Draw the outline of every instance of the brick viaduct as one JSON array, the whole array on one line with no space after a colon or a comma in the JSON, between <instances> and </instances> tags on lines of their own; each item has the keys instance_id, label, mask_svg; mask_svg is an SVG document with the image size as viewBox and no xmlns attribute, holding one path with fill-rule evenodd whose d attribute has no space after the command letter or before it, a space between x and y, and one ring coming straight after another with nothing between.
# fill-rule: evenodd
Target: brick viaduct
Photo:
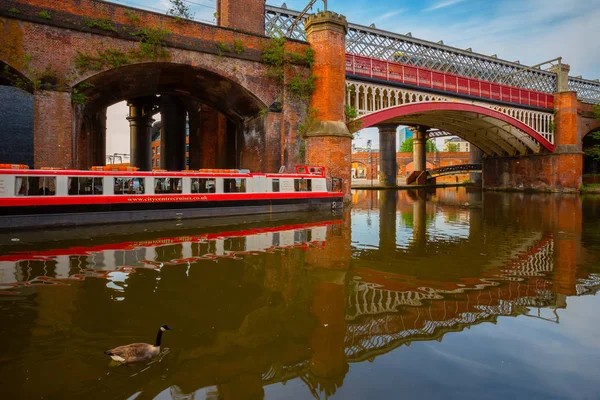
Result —
<instances>
[{"instance_id":1,"label":"brick viaduct","mask_svg":"<svg viewBox=\"0 0 600 400\"><path fill-rule=\"evenodd\" d=\"M289 169L302 162L327 166L330 176L343 178L345 192L350 195L351 136L345 123L345 38L349 28L344 17L331 12L321 12L305 18L306 42L287 40L283 46L292 61L284 64L283 73L275 74L263 57L264 51L274 41L265 36L265 0L218 0L218 27L96 0L0 0L0 27L3 39L0 48L0 84L22 87L34 94L34 167L88 168L105 162L106 107L121 101L128 100L131 135L132 164L150 169L150 128L154 115L160 112L162 121L161 160L169 170L183 169L185 156L185 117L189 120L190 168L247 168L254 171L276 172L282 164ZM556 152L548 154L514 157L489 157L484 160L484 185L494 188L533 188L539 180L544 190L578 190L581 184L583 135L600 127L591 117L592 107L578 102L574 91L555 94L556 126ZM298 95L292 87L314 82L314 91L310 98ZM315 57L305 57L310 48Z\"/></svg>"}]
</instances>

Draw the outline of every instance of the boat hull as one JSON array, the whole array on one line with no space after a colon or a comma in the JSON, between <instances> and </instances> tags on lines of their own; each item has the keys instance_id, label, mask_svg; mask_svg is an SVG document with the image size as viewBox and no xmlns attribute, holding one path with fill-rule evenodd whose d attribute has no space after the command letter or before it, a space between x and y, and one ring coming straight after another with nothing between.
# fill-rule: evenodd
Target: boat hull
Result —
<instances>
[{"instance_id":1,"label":"boat hull","mask_svg":"<svg viewBox=\"0 0 600 400\"><path fill-rule=\"evenodd\" d=\"M9 229L26 229L100 224L133 223L148 221L162 221L233 216L284 213L331 210L340 210L343 205L343 197L327 195L323 197L299 198L255 198L228 200L210 200L182 202L177 201L110 203L76 204L52 204L20 206L16 205L0 208L0 228Z\"/></svg>"}]
</instances>

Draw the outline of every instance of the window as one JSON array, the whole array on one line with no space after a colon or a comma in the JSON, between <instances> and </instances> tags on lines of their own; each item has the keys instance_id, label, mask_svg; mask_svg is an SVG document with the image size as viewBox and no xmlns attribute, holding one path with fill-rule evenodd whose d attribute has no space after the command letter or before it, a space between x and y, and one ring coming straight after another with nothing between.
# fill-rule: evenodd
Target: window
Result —
<instances>
[{"instance_id":1,"label":"window","mask_svg":"<svg viewBox=\"0 0 600 400\"><path fill-rule=\"evenodd\" d=\"M310 179L294 179L294 190L297 192L308 191L312 191L312 180Z\"/></svg>"},{"instance_id":2,"label":"window","mask_svg":"<svg viewBox=\"0 0 600 400\"><path fill-rule=\"evenodd\" d=\"M55 195L56 189L56 177L47 177L17 176L15 180L15 192L17 196L40 196Z\"/></svg>"},{"instance_id":3,"label":"window","mask_svg":"<svg viewBox=\"0 0 600 400\"><path fill-rule=\"evenodd\" d=\"M215 179L209 178L191 178L191 193L216 193L216 186Z\"/></svg>"},{"instance_id":4,"label":"window","mask_svg":"<svg viewBox=\"0 0 600 400\"><path fill-rule=\"evenodd\" d=\"M103 195L103 178L97 177L94 178L90 177L69 177L69 181L68 192L69 195Z\"/></svg>"},{"instance_id":5,"label":"window","mask_svg":"<svg viewBox=\"0 0 600 400\"><path fill-rule=\"evenodd\" d=\"M273 179L272 182L272 191L275 192L280 192L280 180L278 179Z\"/></svg>"},{"instance_id":6,"label":"window","mask_svg":"<svg viewBox=\"0 0 600 400\"><path fill-rule=\"evenodd\" d=\"M227 193L241 193L246 192L246 179L244 178L227 178L223 180L224 182L224 192Z\"/></svg>"},{"instance_id":7,"label":"window","mask_svg":"<svg viewBox=\"0 0 600 400\"><path fill-rule=\"evenodd\" d=\"M174 194L178 193L182 193L182 178L155 178L154 183L155 193L159 194L166 193Z\"/></svg>"},{"instance_id":8,"label":"window","mask_svg":"<svg viewBox=\"0 0 600 400\"><path fill-rule=\"evenodd\" d=\"M114 178L114 194L145 194L144 182L144 178L140 178L134 177L135 178L127 177L123 177L119 178Z\"/></svg>"}]
</instances>

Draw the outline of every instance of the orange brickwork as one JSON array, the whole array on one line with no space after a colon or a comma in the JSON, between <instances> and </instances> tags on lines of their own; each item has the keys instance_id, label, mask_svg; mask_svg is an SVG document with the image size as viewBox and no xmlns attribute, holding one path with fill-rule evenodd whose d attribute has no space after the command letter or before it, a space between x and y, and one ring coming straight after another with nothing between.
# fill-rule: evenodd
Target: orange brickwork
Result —
<instances>
[{"instance_id":1,"label":"orange brickwork","mask_svg":"<svg viewBox=\"0 0 600 400\"><path fill-rule=\"evenodd\" d=\"M265 31L265 0L217 0L217 21L219 26L231 28L260 35L264 35Z\"/></svg>"}]
</instances>

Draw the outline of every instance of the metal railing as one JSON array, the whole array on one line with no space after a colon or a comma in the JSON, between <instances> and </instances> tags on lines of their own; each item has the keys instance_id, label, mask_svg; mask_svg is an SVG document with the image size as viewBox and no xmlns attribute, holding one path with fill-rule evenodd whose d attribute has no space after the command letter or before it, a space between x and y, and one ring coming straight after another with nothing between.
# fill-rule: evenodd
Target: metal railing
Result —
<instances>
[{"instance_id":1,"label":"metal railing","mask_svg":"<svg viewBox=\"0 0 600 400\"><path fill-rule=\"evenodd\" d=\"M553 108L553 95L551 94L494 83L478 79L465 77L449 73L436 71L426 68L412 66L399 63L380 60L366 57L346 54L346 73L358 77L366 77L442 91L511 103L543 108Z\"/></svg>"}]
</instances>

